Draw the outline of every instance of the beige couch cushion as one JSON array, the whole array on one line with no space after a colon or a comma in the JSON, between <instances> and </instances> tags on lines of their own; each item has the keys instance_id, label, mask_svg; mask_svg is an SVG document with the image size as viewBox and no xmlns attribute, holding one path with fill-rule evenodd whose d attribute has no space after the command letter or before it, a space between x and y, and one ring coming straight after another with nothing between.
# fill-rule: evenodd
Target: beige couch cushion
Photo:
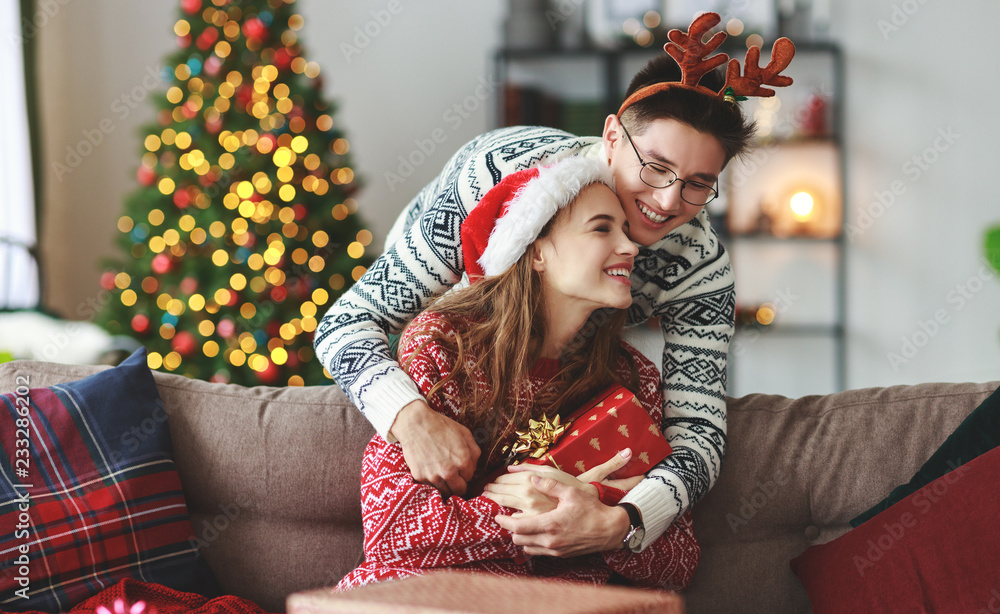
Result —
<instances>
[{"instance_id":1,"label":"beige couch cushion","mask_svg":"<svg viewBox=\"0 0 1000 614\"><path fill-rule=\"evenodd\" d=\"M855 390L829 395L788 399L780 396L754 395L729 400L728 447L719 482L694 509L694 528L702 548L702 560L687 595L688 612L809 612L808 600L800 583L791 572L787 562L811 545L828 541L850 530L849 521L887 495L892 488L907 481L964 418L1000 385L996 382L985 384L929 384Z\"/></svg>"}]
</instances>

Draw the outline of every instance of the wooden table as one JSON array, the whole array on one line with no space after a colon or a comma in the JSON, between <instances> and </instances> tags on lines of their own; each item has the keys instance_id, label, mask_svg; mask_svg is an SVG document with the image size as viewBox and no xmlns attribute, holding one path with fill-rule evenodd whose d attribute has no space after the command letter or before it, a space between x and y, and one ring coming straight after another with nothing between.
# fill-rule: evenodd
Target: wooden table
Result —
<instances>
[{"instance_id":1,"label":"wooden table","mask_svg":"<svg viewBox=\"0 0 1000 614\"><path fill-rule=\"evenodd\" d=\"M336 593L328 588L290 594L286 603L288 614L317 614L355 612L442 614L466 613L471 614L515 614L523 612L542 614L610 614L639 613L684 614L683 598L677 593L612 586L599 587L531 578L503 578L487 574L458 571L441 571L404 579L368 585L354 590Z\"/></svg>"}]
</instances>

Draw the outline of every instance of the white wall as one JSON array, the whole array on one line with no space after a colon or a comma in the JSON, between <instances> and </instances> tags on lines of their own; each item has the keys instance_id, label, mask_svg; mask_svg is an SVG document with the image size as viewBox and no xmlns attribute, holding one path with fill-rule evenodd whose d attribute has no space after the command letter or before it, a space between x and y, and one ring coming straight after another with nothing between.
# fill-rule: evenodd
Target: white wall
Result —
<instances>
[{"instance_id":1,"label":"white wall","mask_svg":"<svg viewBox=\"0 0 1000 614\"><path fill-rule=\"evenodd\" d=\"M847 71L848 222L857 223L862 211L874 215L870 226L849 243L849 388L926 381L1000 380L1000 279L974 280L982 270L982 234L987 224L1000 222L991 180L996 175L995 144L1000 141L1000 80L995 71L1000 46L993 27L1000 22L1000 4L992 0L967 0L959 5L941 0L847 0L833 4L833 33L845 48ZM478 104L476 96L492 85L492 52L499 44L505 1L399 0L396 12L386 19L390 1L299 0L307 22L302 34L307 56L322 66L327 94L340 104L335 117L347 131L356 165L368 184L358 199L378 243L399 211L463 142L493 125L492 100ZM142 87L148 71L173 50L174 3L149 0L65 0L39 31L46 190L43 234L49 305L70 317L82 317L81 307L98 295L98 257L117 254L111 246L124 195L133 189L140 142L136 130L153 116L147 104L122 114L122 96ZM113 128L78 167L58 181L51 166L107 117ZM399 172L399 156L419 158L420 145L437 129L446 137L409 176L390 190L385 172ZM918 179L906 164L924 152L948 128L957 136ZM795 382L795 390L826 392L828 377L819 363L815 374ZM872 208L876 192L890 189L895 180L905 188L888 209ZM920 325L936 315L944 322L925 340ZM891 22L896 6L899 29L883 37L878 21ZM903 337L924 344L910 357L902 355ZM895 352L908 361L892 367L887 353ZM474 110L463 118L453 108L457 103ZM366 29L377 33L366 42L357 36ZM972 278L964 304L956 298Z\"/></svg>"}]
</instances>

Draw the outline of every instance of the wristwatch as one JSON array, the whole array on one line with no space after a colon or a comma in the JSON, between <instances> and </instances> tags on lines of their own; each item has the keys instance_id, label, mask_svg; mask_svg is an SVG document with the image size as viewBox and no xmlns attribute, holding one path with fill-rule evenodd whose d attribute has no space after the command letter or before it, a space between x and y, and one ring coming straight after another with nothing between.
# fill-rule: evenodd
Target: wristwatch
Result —
<instances>
[{"instance_id":1,"label":"wristwatch","mask_svg":"<svg viewBox=\"0 0 1000 614\"><path fill-rule=\"evenodd\" d=\"M641 513L632 503L619 503L618 506L622 508L627 512L629 519L630 527L623 541L623 548L628 549L634 552L638 552L645 535Z\"/></svg>"}]
</instances>

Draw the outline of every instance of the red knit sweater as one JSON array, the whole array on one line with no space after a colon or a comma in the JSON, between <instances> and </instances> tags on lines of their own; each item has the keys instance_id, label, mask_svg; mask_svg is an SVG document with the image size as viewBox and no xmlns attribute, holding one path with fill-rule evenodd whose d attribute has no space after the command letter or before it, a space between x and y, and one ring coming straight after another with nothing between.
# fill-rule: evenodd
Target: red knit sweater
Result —
<instances>
[{"instance_id":1,"label":"red knit sweater","mask_svg":"<svg viewBox=\"0 0 1000 614\"><path fill-rule=\"evenodd\" d=\"M362 467L361 490L365 562L342 579L336 588L340 591L369 583L414 575L439 568L460 568L487 572L502 576L532 576L605 585L615 571L637 586L680 589L689 585L701 551L694 537L690 513L682 516L658 539L640 553L618 550L569 558L528 556L494 520L495 515L515 512L479 495L468 500L455 496L444 499L434 487L415 482L404 460L401 447L376 434L365 450ZM452 372L456 356L432 340L406 369L426 397L431 387ZM632 347L623 343L638 368L640 387L636 396L658 425L661 421L659 375L654 365ZM428 339L428 326L453 335L454 328L435 313L419 315L400 341L402 363ZM427 399L433 409L458 420L461 408L452 400L457 398L457 385L449 381L443 392ZM554 374L554 361L541 361L532 372L530 393L535 394ZM618 367L627 375L628 367L624 359ZM479 381L486 385L485 375Z\"/></svg>"}]
</instances>

